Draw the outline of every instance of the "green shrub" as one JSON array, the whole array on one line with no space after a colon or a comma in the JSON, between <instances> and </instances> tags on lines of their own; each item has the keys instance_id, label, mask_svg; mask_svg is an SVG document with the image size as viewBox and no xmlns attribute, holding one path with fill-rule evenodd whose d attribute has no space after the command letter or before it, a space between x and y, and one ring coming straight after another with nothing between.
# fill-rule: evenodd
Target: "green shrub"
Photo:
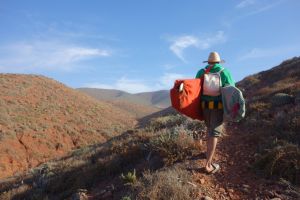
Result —
<instances>
[{"instance_id":1,"label":"green shrub","mask_svg":"<svg viewBox=\"0 0 300 200\"><path fill-rule=\"evenodd\" d=\"M288 94L282 93L278 93L274 95L271 99L272 105L275 106L281 106L287 104L293 103L294 101L294 97Z\"/></svg>"},{"instance_id":2,"label":"green shrub","mask_svg":"<svg viewBox=\"0 0 300 200\"><path fill-rule=\"evenodd\" d=\"M120 177L125 183L125 185L131 185L135 183L136 183L137 179L136 175L136 171L134 168L133 172L130 172L130 171L126 174L124 176L123 172Z\"/></svg>"},{"instance_id":3,"label":"green shrub","mask_svg":"<svg viewBox=\"0 0 300 200\"><path fill-rule=\"evenodd\" d=\"M128 196L124 196L124 198L123 196L121 200L130 200L132 199Z\"/></svg>"},{"instance_id":4,"label":"green shrub","mask_svg":"<svg viewBox=\"0 0 300 200\"><path fill-rule=\"evenodd\" d=\"M254 165L255 168L259 170L265 175L268 177L274 177L283 178L290 181L295 184L300 184L300 150L298 146L297 145L289 144L282 144L284 145L277 146L272 149L267 153L257 159L256 163Z\"/></svg>"}]
</instances>

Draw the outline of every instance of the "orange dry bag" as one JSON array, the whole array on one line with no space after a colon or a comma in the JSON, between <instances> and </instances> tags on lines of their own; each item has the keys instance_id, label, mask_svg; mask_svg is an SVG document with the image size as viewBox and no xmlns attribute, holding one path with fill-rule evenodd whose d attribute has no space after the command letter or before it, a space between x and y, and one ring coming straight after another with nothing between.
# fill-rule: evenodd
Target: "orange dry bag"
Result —
<instances>
[{"instance_id":1,"label":"orange dry bag","mask_svg":"<svg viewBox=\"0 0 300 200\"><path fill-rule=\"evenodd\" d=\"M177 80L175 81L174 86L170 91L170 95L172 107L179 111L181 113L193 119L203 120L202 108L201 107L200 101L202 84L202 79L197 78L199 79L195 79Z\"/></svg>"}]
</instances>

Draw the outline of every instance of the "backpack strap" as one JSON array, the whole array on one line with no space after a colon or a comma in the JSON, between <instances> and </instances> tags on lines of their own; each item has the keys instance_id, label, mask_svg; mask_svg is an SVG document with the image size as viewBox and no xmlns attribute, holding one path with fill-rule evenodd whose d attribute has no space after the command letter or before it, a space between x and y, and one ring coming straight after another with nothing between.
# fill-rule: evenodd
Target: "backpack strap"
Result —
<instances>
[{"instance_id":1,"label":"backpack strap","mask_svg":"<svg viewBox=\"0 0 300 200\"><path fill-rule=\"evenodd\" d=\"M222 72L225 68L220 68L222 69L218 72L216 73L221 74Z\"/></svg>"},{"instance_id":2,"label":"backpack strap","mask_svg":"<svg viewBox=\"0 0 300 200\"><path fill-rule=\"evenodd\" d=\"M213 65L209 66L207 69L206 68L204 73L206 74L210 72L210 70L215 66Z\"/></svg>"}]
</instances>

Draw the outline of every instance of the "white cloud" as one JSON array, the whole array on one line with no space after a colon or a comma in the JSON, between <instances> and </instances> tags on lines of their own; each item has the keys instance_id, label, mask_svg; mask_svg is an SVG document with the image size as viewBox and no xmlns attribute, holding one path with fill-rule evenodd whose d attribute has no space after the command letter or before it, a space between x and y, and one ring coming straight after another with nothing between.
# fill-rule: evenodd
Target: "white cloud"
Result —
<instances>
[{"instance_id":1,"label":"white cloud","mask_svg":"<svg viewBox=\"0 0 300 200\"><path fill-rule=\"evenodd\" d=\"M4 46L0 48L0 70L7 70L11 72L17 72L29 70L29 71L38 69L49 70L71 70L74 65L83 60L102 57L106 57L111 56L111 52L107 50L103 49L93 48L80 46L72 44L65 43L60 41L38 41L25 42L21 42Z\"/></svg>"},{"instance_id":2,"label":"white cloud","mask_svg":"<svg viewBox=\"0 0 300 200\"><path fill-rule=\"evenodd\" d=\"M236 8L240 8L238 9L244 8L251 5L255 4L256 1L254 0L245 0L241 1L238 5L237 3Z\"/></svg>"},{"instance_id":3,"label":"white cloud","mask_svg":"<svg viewBox=\"0 0 300 200\"><path fill-rule=\"evenodd\" d=\"M122 78L117 80L115 83L111 84L93 83L89 83L84 85L84 87L94 88L109 89L113 89L125 91L131 93L135 93L144 92L153 91L156 89L148 85L146 85L144 81L140 80L126 79L128 78L123 77Z\"/></svg>"},{"instance_id":4,"label":"white cloud","mask_svg":"<svg viewBox=\"0 0 300 200\"><path fill-rule=\"evenodd\" d=\"M268 2L267 4L263 4L259 5L257 9L253 11L246 14L245 17L246 17L258 14L266 11L271 9L272 8L277 6L283 2L285 1L283 0L277 0L279 1L274 1L271 3Z\"/></svg>"},{"instance_id":5,"label":"white cloud","mask_svg":"<svg viewBox=\"0 0 300 200\"><path fill-rule=\"evenodd\" d=\"M234 24L239 22L245 19L245 18L253 16L267 11L277 6L286 1L287 0L278 0L274 1L264 0L259 0L261 1L254 0L252 4L252 0L248 1L246 0L236 5L236 8L241 9L242 13L241 15L230 19L223 19L222 24L224 26L227 28L231 28ZM241 8L250 8L245 11L244 9Z\"/></svg>"},{"instance_id":6,"label":"white cloud","mask_svg":"<svg viewBox=\"0 0 300 200\"><path fill-rule=\"evenodd\" d=\"M173 87L174 83L175 80L184 78L185 76L183 74L171 73L165 73L161 78L160 76L159 84L156 86L159 88L164 88L164 89Z\"/></svg>"},{"instance_id":7,"label":"white cloud","mask_svg":"<svg viewBox=\"0 0 300 200\"><path fill-rule=\"evenodd\" d=\"M172 45L170 46L170 50L179 58L184 61L185 61L184 57L183 56L183 50L187 48L192 46L197 47L199 42L198 38L197 38L193 36L181 36L183 37L176 38Z\"/></svg>"},{"instance_id":8,"label":"white cloud","mask_svg":"<svg viewBox=\"0 0 300 200\"><path fill-rule=\"evenodd\" d=\"M166 73L157 79L156 83L153 84L148 82L144 80L130 79L123 77L115 82L111 84L103 83L88 83L83 85L83 87L94 88L108 89L112 89L124 91L131 93L149 92L152 91L163 90L172 88L175 80L177 79L181 79L185 77L187 77L182 74L172 73Z\"/></svg>"},{"instance_id":9,"label":"white cloud","mask_svg":"<svg viewBox=\"0 0 300 200\"><path fill-rule=\"evenodd\" d=\"M224 42L226 39L223 31L219 31L216 35L205 38L199 38L191 35L187 35L170 39L172 42L171 46L169 47L172 52L180 59L184 62L186 62L186 61L183 54L185 49L189 48L190 47L194 47L201 50L207 49L214 45Z\"/></svg>"}]
</instances>

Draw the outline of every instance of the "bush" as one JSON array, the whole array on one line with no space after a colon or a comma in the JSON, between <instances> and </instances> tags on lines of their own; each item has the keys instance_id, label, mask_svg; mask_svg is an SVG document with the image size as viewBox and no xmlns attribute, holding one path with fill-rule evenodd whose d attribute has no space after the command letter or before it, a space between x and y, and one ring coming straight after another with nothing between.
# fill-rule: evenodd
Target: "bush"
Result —
<instances>
[{"instance_id":1,"label":"bush","mask_svg":"<svg viewBox=\"0 0 300 200\"><path fill-rule=\"evenodd\" d=\"M136 171L134 168L133 172L129 172L125 175L122 173L120 177L125 183L125 185L131 185L135 183L136 183L137 179L136 175Z\"/></svg>"},{"instance_id":2,"label":"bush","mask_svg":"<svg viewBox=\"0 0 300 200\"><path fill-rule=\"evenodd\" d=\"M257 159L256 163L254 165L255 168L261 171L265 176L270 177L274 176L279 178L283 178L290 181L295 184L300 184L300 150L298 146L297 145L289 144L284 144L281 146L277 146L264 155Z\"/></svg>"},{"instance_id":3,"label":"bush","mask_svg":"<svg viewBox=\"0 0 300 200\"><path fill-rule=\"evenodd\" d=\"M135 187L137 192L136 199L150 200L154 199L167 200L173 199L180 200L189 200L195 198L196 189L190 184L189 179L191 176L187 171L177 168L173 168L175 169L170 169L156 172L151 174L149 171L144 173L142 179L137 183Z\"/></svg>"},{"instance_id":4,"label":"bush","mask_svg":"<svg viewBox=\"0 0 300 200\"><path fill-rule=\"evenodd\" d=\"M191 134L183 128L176 128L172 130L166 129L165 129L159 132L157 136L150 140L150 141L149 145L151 150L163 157L164 159L165 164L169 165L174 163L174 162L183 160L190 156L192 156L195 151L199 150L195 147L193 138L192 138Z\"/></svg>"},{"instance_id":5,"label":"bush","mask_svg":"<svg viewBox=\"0 0 300 200\"><path fill-rule=\"evenodd\" d=\"M162 129L169 128L170 128L181 125L182 124L187 120L184 116L178 114L176 115L172 115L161 117L155 118L151 120L149 126L147 128L154 131L158 131Z\"/></svg>"}]
</instances>

